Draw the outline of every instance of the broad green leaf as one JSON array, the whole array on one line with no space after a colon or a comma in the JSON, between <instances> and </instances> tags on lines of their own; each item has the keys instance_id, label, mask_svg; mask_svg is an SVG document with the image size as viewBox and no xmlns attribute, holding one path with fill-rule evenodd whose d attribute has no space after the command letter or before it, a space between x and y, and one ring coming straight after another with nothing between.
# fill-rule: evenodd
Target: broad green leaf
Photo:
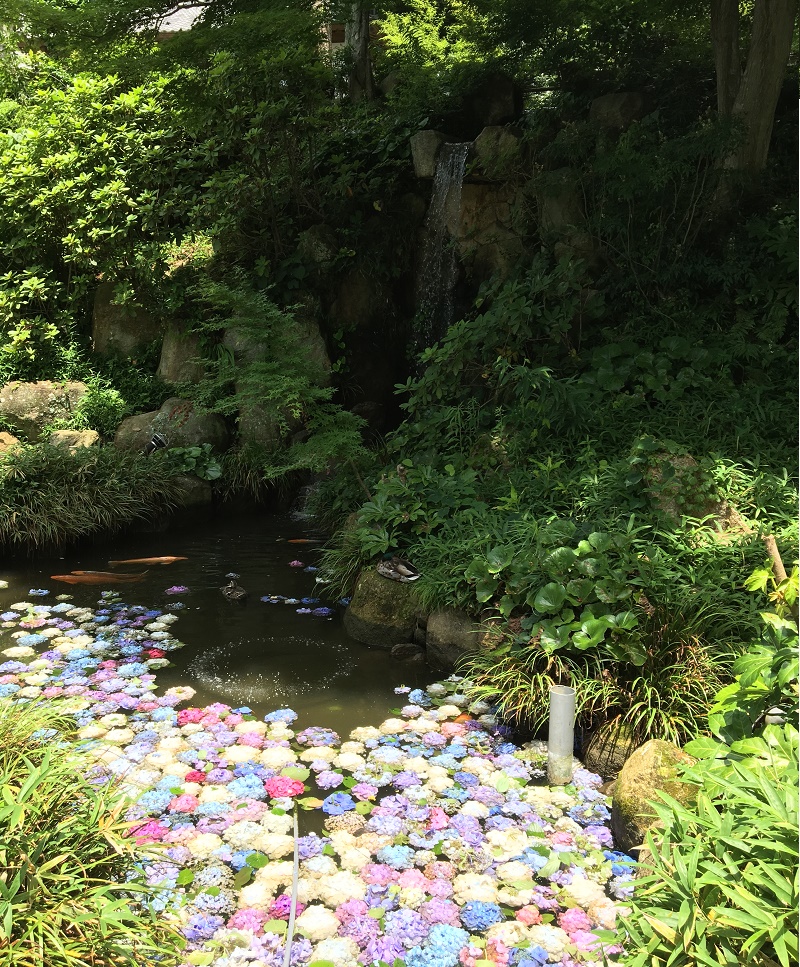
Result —
<instances>
[{"instance_id":1,"label":"broad green leaf","mask_svg":"<svg viewBox=\"0 0 800 967\"><path fill-rule=\"evenodd\" d=\"M560 611L567 597L565 588L561 584L554 582L547 584L539 590L535 597L533 605L536 611L541 614L554 614Z\"/></svg>"}]
</instances>

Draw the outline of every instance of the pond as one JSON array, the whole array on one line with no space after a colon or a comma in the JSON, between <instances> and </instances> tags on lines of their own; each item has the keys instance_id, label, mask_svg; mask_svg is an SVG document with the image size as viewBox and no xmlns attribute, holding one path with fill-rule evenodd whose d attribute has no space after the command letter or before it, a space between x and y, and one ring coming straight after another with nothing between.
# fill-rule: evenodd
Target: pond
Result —
<instances>
[{"instance_id":1,"label":"pond","mask_svg":"<svg viewBox=\"0 0 800 967\"><path fill-rule=\"evenodd\" d=\"M96 607L102 590L117 590L126 603L154 608L179 607L175 633L186 647L170 654L172 666L158 672L159 691L178 684L196 688L195 705L223 702L234 707L248 705L259 717L276 708L288 706L298 712L302 724L326 726L344 735L357 726L379 724L397 700L394 687L423 685L435 677L424 663L410 664L392 659L388 652L372 649L350 638L343 627L344 606L325 597L325 587L317 583L313 570L323 542L308 521L293 515L252 512L181 523L160 534L129 534L101 544L86 544L63 555L5 561L0 577L10 585L0 596L3 606L27 598L30 588L49 589L48 603L66 592L78 606ZM126 573L147 572L141 582L129 584L71 585L51 580L51 576L76 570L111 570ZM168 565L109 567L109 561L165 556L188 558ZM219 589L228 582L227 574L237 574L236 582L249 593L245 602L227 601ZM261 602L265 596L289 598L294 604ZM333 610L328 618L308 613L321 606ZM171 587L186 587L186 593L166 594Z\"/></svg>"}]
</instances>

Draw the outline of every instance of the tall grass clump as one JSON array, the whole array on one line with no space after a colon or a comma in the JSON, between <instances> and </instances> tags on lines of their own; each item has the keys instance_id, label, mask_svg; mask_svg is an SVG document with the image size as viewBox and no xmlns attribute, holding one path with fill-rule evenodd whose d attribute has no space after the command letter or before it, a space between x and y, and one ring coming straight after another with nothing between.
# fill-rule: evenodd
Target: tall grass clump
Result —
<instances>
[{"instance_id":1,"label":"tall grass clump","mask_svg":"<svg viewBox=\"0 0 800 967\"><path fill-rule=\"evenodd\" d=\"M134 865L133 848L135 841L125 835L130 824L121 818L125 803L111 790L96 787L84 776L89 765L86 755L69 740L71 718L52 704L2 702L0 706L0 786L4 791L0 811L0 967L124 967L145 962L167 965L178 963L179 936L166 925L155 920L142 902L153 890L126 878Z\"/></svg>"},{"instance_id":2,"label":"tall grass clump","mask_svg":"<svg viewBox=\"0 0 800 967\"><path fill-rule=\"evenodd\" d=\"M36 550L47 547L62 547L68 542L98 533L114 533L134 521L157 518L172 511L177 504L178 486L173 471L167 466L139 455L122 453L110 447L84 448L72 453L45 444L12 450L0 457L0 546L10 550Z\"/></svg>"}]
</instances>

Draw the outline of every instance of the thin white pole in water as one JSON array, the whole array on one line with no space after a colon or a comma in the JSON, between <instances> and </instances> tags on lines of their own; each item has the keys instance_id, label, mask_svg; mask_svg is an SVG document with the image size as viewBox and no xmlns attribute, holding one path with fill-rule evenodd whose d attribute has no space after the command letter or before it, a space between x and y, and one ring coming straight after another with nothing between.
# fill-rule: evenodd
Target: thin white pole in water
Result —
<instances>
[{"instance_id":1,"label":"thin white pole in water","mask_svg":"<svg viewBox=\"0 0 800 967\"><path fill-rule=\"evenodd\" d=\"M548 780L551 785L563 785L569 783L572 777L572 766L574 742L574 727L576 696L575 689L569 686L555 685L549 690L550 706L548 741Z\"/></svg>"}]
</instances>

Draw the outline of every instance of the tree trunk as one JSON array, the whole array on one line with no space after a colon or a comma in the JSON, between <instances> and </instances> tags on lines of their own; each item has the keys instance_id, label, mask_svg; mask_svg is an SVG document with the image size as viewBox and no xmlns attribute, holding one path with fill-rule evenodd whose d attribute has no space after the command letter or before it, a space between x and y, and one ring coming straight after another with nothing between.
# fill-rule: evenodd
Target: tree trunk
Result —
<instances>
[{"instance_id":1,"label":"tree trunk","mask_svg":"<svg viewBox=\"0 0 800 967\"><path fill-rule=\"evenodd\" d=\"M741 120L744 125L745 136L740 146L729 155L724 164L727 169L755 172L762 170L766 163L776 107L788 61L799 0L755 0L751 41L747 62L732 109L732 116Z\"/></svg>"},{"instance_id":2,"label":"tree trunk","mask_svg":"<svg viewBox=\"0 0 800 967\"><path fill-rule=\"evenodd\" d=\"M739 7L738 0L711 0L711 36L715 60L718 111L720 115L727 116L731 114L741 79L741 61L739 47Z\"/></svg>"},{"instance_id":3,"label":"tree trunk","mask_svg":"<svg viewBox=\"0 0 800 967\"><path fill-rule=\"evenodd\" d=\"M354 103L364 99L371 100L373 96L373 83L372 70L369 52L369 10L356 3L351 8L350 15L345 25L345 43L350 52L351 62L348 85L350 98Z\"/></svg>"}]
</instances>

